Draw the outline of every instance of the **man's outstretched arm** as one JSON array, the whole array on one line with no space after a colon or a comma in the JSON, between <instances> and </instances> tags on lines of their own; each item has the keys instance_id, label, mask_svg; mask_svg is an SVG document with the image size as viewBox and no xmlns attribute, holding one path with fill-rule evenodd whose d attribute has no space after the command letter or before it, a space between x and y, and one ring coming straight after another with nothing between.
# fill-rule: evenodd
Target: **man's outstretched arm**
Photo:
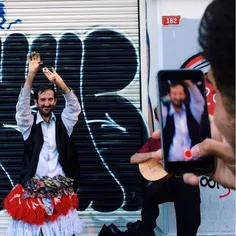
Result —
<instances>
[{"instance_id":1,"label":"man's outstretched arm","mask_svg":"<svg viewBox=\"0 0 236 236\"><path fill-rule=\"evenodd\" d=\"M41 60L39 54L35 52L32 52L31 55L27 55L28 65L28 74L23 87L20 92L18 100L16 107L16 114L15 116L17 124L23 136L24 141L28 138L33 122L33 115L31 114L30 101L30 97L32 85L35 77L41 64Z\"/></svg>"},{"instance_id":2,"label":"man's outstretched arm","mask_svg":"<svg viewBox=\"0 0 236 236\"><path fill-rule=\"evenodd\" d=\"M188 90L190 95L190 109L192 113L192 114L198 123L200 123L202 115L202 114L204 110L205 101L200 91L196 85L194 84L189 80L186 80L184 81L187 86L188 86Z\"/></svg>"}]
</instances>

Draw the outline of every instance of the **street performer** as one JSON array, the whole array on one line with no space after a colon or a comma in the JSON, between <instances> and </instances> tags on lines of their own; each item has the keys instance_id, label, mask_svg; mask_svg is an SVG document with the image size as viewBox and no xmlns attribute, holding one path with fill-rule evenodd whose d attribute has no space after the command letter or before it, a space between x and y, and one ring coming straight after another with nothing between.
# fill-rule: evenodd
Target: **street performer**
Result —
<instances>
[{"instance_id":1,"label":"street performer","mask_svg":"<svg viewBox=\"0 0 236 236\"><path fill-rule=\"evenodd\" d=\"M48 236L55 235L78 236L82 234L83 223L77 215L78 199L76 193L79 178L78 159L76 148L71 138L74 127L78 120L81 109L79 101L74 93L66 84L57 72L52 67L52 71L43 67L44 76L53 84L47 85L40 85L34 93L34 102L38 109L36 114L31 114L30 98L33 81L42 63L39 53L34 52L27 56L28 62L28 74L24 86L21 90L16 107L16 121L19 129L23 136L24 142L24 148L23 159L20 177L20 182L8 195L4 201L4 207L12 218L7 233L8 236L37 236L41 235ZM57 102L55 85L60 89L65 99L66 103L61 115L56 115L52 112Z\"/></svg>"}]
</instances>

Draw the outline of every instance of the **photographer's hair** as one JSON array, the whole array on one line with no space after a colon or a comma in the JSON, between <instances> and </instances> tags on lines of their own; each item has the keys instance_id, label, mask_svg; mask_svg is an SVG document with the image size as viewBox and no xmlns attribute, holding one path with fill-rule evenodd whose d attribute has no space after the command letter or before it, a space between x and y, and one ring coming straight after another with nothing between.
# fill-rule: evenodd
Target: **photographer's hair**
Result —
<instances>
[{"instance_id":1,"label":"photographer's hair","mask_svg":"<svg viewBox=\"0 0 236 236\"><path fill-rule=\"evenodd\" d=\"M199 28L199 42L202 49L202 54L205 59L210 63L217 88L223 96L224 100L223 100L228 110L231 115L235 115L235 0L214 0L206 9L202 18Z\"/></svg>"},{"instance_id":2,"label":"photographer's hair","mask_svg":"<svg viewBox=\"0 0 236 236\"><path fill-rule=\"evenodd\" d=\"M36 88L34 91L34 99L38 100L38 94L42 94L44 92L48 90L52 90L54 93L54 98L56 98L56 92L54 88L54 85L52 84L46 84L44 85L40 85L37 87Z\"/></svg>"}]
</instances>

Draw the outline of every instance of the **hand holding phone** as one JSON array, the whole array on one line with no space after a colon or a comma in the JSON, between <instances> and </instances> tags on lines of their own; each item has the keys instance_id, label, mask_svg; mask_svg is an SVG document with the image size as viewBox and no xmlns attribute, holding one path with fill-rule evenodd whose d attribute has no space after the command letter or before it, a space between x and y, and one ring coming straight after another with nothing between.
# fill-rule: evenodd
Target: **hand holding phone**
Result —
<instances>
[{"instance_id":1,"label":"hand holding phone","mask_svg":"<svg viewBox=\"0 0 236 236\"><path fill-rule=\"evenodd\" d=\"M169 172L180 173L193 172L197 173L206 172L212 172L214 165L214 158L204 157L206 158L200 158L193 156L190 150L195 145L210 137L210 125L207 108L207 104L205 94L205 86L203 73L199 70L187 70L182 69L178 70L160 70L157 76L158 81L159 103L159 108L163 155L163 161L165 169Z\"/></svg>"}]
</instances>

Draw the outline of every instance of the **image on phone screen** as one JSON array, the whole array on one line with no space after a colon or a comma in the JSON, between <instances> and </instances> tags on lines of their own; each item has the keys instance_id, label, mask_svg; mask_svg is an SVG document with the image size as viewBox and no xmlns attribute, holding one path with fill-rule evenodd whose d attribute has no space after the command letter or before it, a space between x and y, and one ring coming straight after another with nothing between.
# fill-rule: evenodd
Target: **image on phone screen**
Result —
<instances>
[{"instance_id":1,"label":"image on phone screen","mask_svg":"<svg viewBox=\"0 0 236 236\"><path fill-rule=\"evenodd\" d=\"M192 155L190 149L207 138L210 138L210 126L207 107L207 103L205 95L205 86L203 73L199 70L163 70L158 73L159 108L160 108L162 139L163 154L164 156L164 165L167 171L176 172L192 172L211 171L213 167L213 158L199 158Z\"/></svg>"}]
</instances>

